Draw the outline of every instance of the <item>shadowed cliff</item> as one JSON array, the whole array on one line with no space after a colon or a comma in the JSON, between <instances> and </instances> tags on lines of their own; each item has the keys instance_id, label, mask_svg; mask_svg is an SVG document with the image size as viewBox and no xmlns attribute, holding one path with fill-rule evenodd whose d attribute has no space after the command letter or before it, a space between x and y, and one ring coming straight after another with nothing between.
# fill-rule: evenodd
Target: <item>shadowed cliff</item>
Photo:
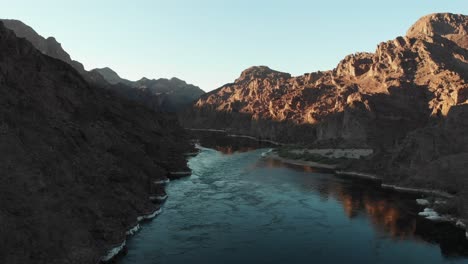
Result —
<instances>
[{"instance_id":1,"label":"shadowed cliff","mask_svg":"<svg viewBox=\"0 0 468 264\"><path fill-rule=\"evenodd\" d=\"M83 65L79 62L71 59L70 55L64 50L59 42L54 37L45 38L40 35L31 27L18 20L2 19L4 26L14 31L17 36L25 38L44 54L63 61L74 67L88 82L106 89L111 90L118 96L140 103L156 111L169 112L175 112L188 106L199 98L205 92L198 87L185 82L176 78L168 79L151 80L144 78L138 81L133 82L122 78L110 68L94 69L90 71L86 71Z\"/></svg>"},{"instance_id":2,"label":"shadowed cliff","mask_svg":"<svg viewBox=\"0 0 468 264\"><path fill-rule=\"evenodd\" d=\"M153 185L153 181L165 179L169 171L186 169L186 161L182 154L191 148L184 132L175 119L156 114L147 108L117 97L108 91L91 86L75 69L63 61L44 55L25 39L19 38L0 23L0 154L0 235L2 242L0 249L0 263L16 264L29 263L97 263L107 250L123 241L126 232L137 223L137 217L154 212L161 205L150 202L149 196L163 194L164 190Z\"/></svg>"}]
</instances>

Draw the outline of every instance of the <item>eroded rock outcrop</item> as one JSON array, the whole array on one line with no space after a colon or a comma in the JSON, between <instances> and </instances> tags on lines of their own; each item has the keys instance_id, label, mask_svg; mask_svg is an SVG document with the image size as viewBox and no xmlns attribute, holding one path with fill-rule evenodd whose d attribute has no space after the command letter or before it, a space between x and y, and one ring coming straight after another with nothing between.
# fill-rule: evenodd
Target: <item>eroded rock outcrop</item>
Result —
<instances>
[{"instance_id":1,"label":"eroded rock outcrop","mask_svg":"<svg viewBox=\"0 0 468 264\"><path fill-rule=\"evenodd\" d=\"M446 13L437 13L429 15L423 17L414 24L407 32L407 36L412 37L418 37L421 35L425 35L432 36L439 35L451 40L457 43L460 47L468 48L468 23L465 17L458 15Z\"/></svg>"},{"instance_id":2,"label":"eroded rock outcrop","mask_svg":"<svg viewBox=\"0 0 468 264\"><path fill-rule=\"evenodd\" d=\"M291 122L297 125L313 125L316 131L315 142L332 138L354 140L356 136L370 143L376 138L382 129L371 124L384 123L390 128L392 123L398 131L388 131L403 136L409 131L425 125L434 118L446 116L452 106L467 102L467 50L444 36L465 34L466 17L461 15L438 14L423 18L422 21L443 18L454 23L449 23L451 30L442 31L443 26L436 23L425 23L432 26L423 27L421 21L411 28L407 36L379 44L375 53L359 53L348 56L332 71L313 73L295 77L272 70L264 66L251 68L243 72L238 80L203 96L197 103L187 119L183 118L189 126L203 125L196 118L204 118L202 113L213 111L222 115L236 113L248 115L253 120L270 120L278 123ZM216 126L216 122L210 122L209 126ZM268 135L272 137L280 137L280 135Z\"/></svg>"},{"instance_id":3,"label":"eroded rock outcrop","mask_svg":"<svg viewBox=\"0 0 468 264\"><path fill-rule=\"evenodd\" d=\"M409 30L407 35L379 44L374 53L357 53L346 57L331 71L310 73L295 77L275 71L263 66L251 68L242 73L239 79L203 96L191 109L179 117L186 127L226 129L239 133L286 142L306 144L317 147L372 147L376 153L373 160L363 167L383 175L388 175L387 180L412 185L438 186L452 192L462 193L465 188L466 149L468 145L465 134L468 128L464 121L468 98L468 66L467 33L468 17L464 15L446 14L433 14L422 18ZM449 177L444 180L444 170ZM423 175L433 175L424 180Z\"/></svg>"}]
</instances>

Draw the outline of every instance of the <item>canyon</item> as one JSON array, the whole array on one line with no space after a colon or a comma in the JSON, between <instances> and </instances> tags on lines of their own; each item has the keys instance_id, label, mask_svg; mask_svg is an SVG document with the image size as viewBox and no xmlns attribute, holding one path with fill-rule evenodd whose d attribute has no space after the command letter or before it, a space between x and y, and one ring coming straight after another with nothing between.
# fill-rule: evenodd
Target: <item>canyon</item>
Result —
<instances>
[{"instance_id":1,"label":"canyon","mask_svg":"<svg viewBox=\"0 0 468 264\"><path fill-rule=\"evenodd\" d=\"M185 127L197 129L221 129L234 134L240 134L312 148L354 148L373 149L374 155L352 163L348 170L377 174L389 184L442 190L455 195L456 212L467 219L468 184L466 174L468 163L468 64L468 16L440 12L423 17L410 28L406 35L389 41L380 43L374 53L361 52L347 56L333 70L308 73L297 77L262 66L256 66L245 70L238 79L202 96L192 107L179 115L179 119Z\"/></svg>"},{"instance_id":2,"label":"canyon","mask_svg":"<svg viewBox=\"0 0 468 264\"><path fill-rule=\"evenodd\" d=\"M251 217L262 211L261 200L274 202L277 215L286 214L280 198L294 204L293 198L309 199L303 189L314 188L311 199L326 205L320 185L325 183L330 185L325 193L335 208L344 209L346 217L337 217L342 221L352 220L364 210L378 230L385 230L393 238L408 237L437 242L445 255L450 255L454 244L456 255L467 255L465 232L444 223L429 223L422 217L416 219L411 210L419 208L413 196L402 195L405 206L394 205L399 196L380 187L434 190L447 195L445 212L459 218L459 227L468 225L468 133L468 16L446 13L438 13L422 17L403 36L379 44L374 53L362 52L346 56L333 70L308 73L297 77L262 66L247 68L235 81L208 93L178 78L127 80L108 67L88 70L66 52L54 37L45 38L19 20L0 20L0 155L0 232L3 243L0 249L0 263L74 264L108 262L126 250L126 239L139 231L140 224L157 216L168 196L165 187L168 181L191 175L186 156L200 154L191 161L198 174L172 187L179 204L169 203L172 214L165 218L166 224L183 233L185 223L170 222L186 212L196 222L199 210L225 222L223 211L216 211L218 205L240 221L244 219L232 199L243 199L244 206L256 205ZM329 175L309 166L292 167L271 157L272 147L299 155L327 155L330 159L354 156L341 175ZM375 185L343 183L340 176L353 175L372 175L384 185ZM308 217L300 204L295 204L298 218L290 222L324 231L320 222L302 222L301 217ZM455 242L446 243L438 232L426 236L425 231L440 227L453 233ZM185 199L184 183L192 187L191 198L200 199L195 207ZM264 193L256 193L263 188L253 188L248 175L265 184ZM212 149L194 146L194 139L212 143ZM320 218L325 214L307 205L306 209ZM284 186L293 186L290 197L282 193ZM227 204L208 204L215 197ZM294 175L305 182L296 187ZM430 202L419 198L420 203L437 203L435 198ZM228 135L228 145L217 144L226 140L224 132ZM434 212L425 207L423 212L430 216ZM277 217L267 216L265 220L276 221ZM311 179L303 173L311 173L317 177ZM363 196L360 192L360 186L367 190ZM172 239L178 243L177 234L172 234ZM270 172L277 177L263 177ZM179 243L177 250L186 251Z\"/></svg>"}]
</instances>

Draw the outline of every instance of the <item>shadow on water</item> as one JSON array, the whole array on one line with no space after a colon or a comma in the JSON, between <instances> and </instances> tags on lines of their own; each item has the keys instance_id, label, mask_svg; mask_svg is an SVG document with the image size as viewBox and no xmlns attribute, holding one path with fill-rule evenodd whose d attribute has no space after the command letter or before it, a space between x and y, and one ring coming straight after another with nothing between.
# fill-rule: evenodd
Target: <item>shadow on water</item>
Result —
<instances>
[{"instance_id":1,"label":"shadow on water","mask_svg":"<svg viewBox=\"0 0 468 264\"><path fill-rule=\"evenodd\" d=\"M254 140L250 138L228 136L225 132L218 132L196 131L192 131L192 134L197 142L204 147L214 149L226 155L230 155L235 153L252 151L256 149L274 147L274 145L270 143L258 140Z\"/></svg>"},{"instance_id":2,"label":"shadow on water","mask_svg":"<svg viewBox=\"0 0 468 264\"><path fill-rule=\"evenodd\" d=\"M125 264L188 263L319 263L435 263L467 263L468 251L468 242L463 231L448 223L430 221L417 215L423 208L414 201L419 196L397 193L382 189L376 183L334 175L332 171L284 163L264 155L273 146L252 139L227 137L222 133L210 133L197 133L197 142L203 147L198 155L190 159L189 164L193 172L192 176L169 184L167 190L169 197L163 208L163 213L154 221L149 223L128 243L129 253L119 263Z\"/></svg>"},{"instance_id":3,"label":"shadow on water","mask_svg":"<svg viewBox=\"0 0 468 264\"><path fill-rule=\"evenodd\" d=\"M327 177L314 177L302 178L301 187L309 191L317 193L324 199L334 199L340 202L345 214L350 220L364 214L369 218L374 229L381 234L387 234L394 239L422 241L439 245L443 255L447 257L468 257L468 241L463 230L448 222L434 222L418 216L418 212L422 211L423 207L416 204L414 200L421 197L411 194L399 193L381 188L378 183L361 179L350 179L345 176L334 175L331 179ZM324 173L333 174L331 170L291 164L276 159L264 158L258 165L262 167L277 168L286 168L309 173Z\"/></svg>"},{"instance_id":4,"label":"shadow on water","mask_svg":"<svg viewBox=\"0 0 468 264\"><path fill-rule=\"evenodd\" d=\"M303 178L304 182L300 186L310 191L318 193L325 199L333 198L340 202L345 215L351 219L364 214L371 220L371 224L377 232L389 234L393 239L408 239L438 244L443 255L447 257L468 257L468 241L464 231L447 222L436 222L425 219L417 215L423 208L414 202L419 196L395 192L383 189L376 183L360 179L350 179L335 175L332 180L326 177L319 178L315 177ZM226 155L251 151L261 148L276 147L271 144L246 138L228 137L225 133L213 132L202 132L197 134L200 144L205 147L214 149ZM260 167L279 168L286 168L309 173L320 173L333 174L332 170L286 163L280 160L269 158L264 158L256 165Z\"/></svg>"},{"instance_id":5,"label":"shadow on water","mask_svg":"<svg viewBox=\"0 0 468 264\"><path fill-rule=\"evenodd\" d=\"M394 239L408 239L438 244L443 255L447 257L468 257L468 241L463 230L455 227L451 223L431 221L418 216L417 213L424 209L413 202L420 196L398 193L380 188L379 184L359 179L342 179L335 174L333 181L326 177L318 178L314 177L303 178L304 182L299 186L313 192L319 193L323 199L335 199L341 203L345 215L351 219L363 214L370 218L372 225L377 232L389 235ZM202 146L214 149L226 155L251 151L261 148L276 147L271 144L246 138L228 137L225 133L215 132L199 132L196 136ZM276 159L264 158L257 165L261 167L278 168L286 168L309 173L333 173L332 170L291 164Z\"/></svg>"}]
</instances>

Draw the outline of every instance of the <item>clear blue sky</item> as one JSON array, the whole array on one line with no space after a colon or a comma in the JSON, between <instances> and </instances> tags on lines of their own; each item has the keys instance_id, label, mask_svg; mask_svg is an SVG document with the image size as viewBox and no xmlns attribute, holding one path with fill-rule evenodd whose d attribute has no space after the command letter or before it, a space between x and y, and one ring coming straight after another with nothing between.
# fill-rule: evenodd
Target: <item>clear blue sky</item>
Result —
<instances>
[{"instance_id":1,"label":"clear blue sky","mask_svg":"<svg viewBox=\"0 0 468 264\"><path fill-rule=\"evenodd\" d=\"M387 1L365 0L329 0L325 1L297 0L137 0L130 1L108 0L7 0L1 0L0 17L20 19L31 26L42 35L56 37L73 58L83 63L87 69L108 66L114 69L123 77L135 80L145 76L150 78L171 77L175 76L197 85L208 92L237 78L243 69L255 65L267 65L274 69L298 75L308 72L331 69L347 54L362 51L374 51L378 43L403 35L410 26L421 16L436 12L447 12L468 14L468 0L397 0Z\"/></svg>"}]
</instances>

